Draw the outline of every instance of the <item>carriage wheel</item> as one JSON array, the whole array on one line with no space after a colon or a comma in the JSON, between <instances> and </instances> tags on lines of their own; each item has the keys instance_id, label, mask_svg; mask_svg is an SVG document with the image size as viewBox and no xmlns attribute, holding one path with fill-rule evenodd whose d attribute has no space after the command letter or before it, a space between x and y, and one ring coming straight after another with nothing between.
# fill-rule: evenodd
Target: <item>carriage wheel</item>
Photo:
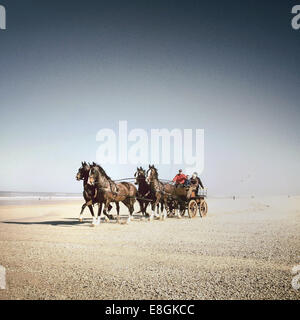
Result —
<instances>
[{"instance_id":1,"label":"carriage wheel","mask_svg":"<svg viewBox=\"0 0 300 320\"><path fill-rule=\"evenodd\" d=\"M199 212L201 218L206 217L208 210L208 206L205 200L201 201L201 202L199 206Z\"/></svg>"},{"instance_id":2,"label":"carriage wheel","mask_svg":"<svg viewBox=\"0 0 300 320\"><path fill-rule=\"evenodd\" d=\"M189 218L194 218L197 214L198 209L198 205L196 201L194 200L190 200L188 206L188 212Z\"/></svg>"}]
</instances>

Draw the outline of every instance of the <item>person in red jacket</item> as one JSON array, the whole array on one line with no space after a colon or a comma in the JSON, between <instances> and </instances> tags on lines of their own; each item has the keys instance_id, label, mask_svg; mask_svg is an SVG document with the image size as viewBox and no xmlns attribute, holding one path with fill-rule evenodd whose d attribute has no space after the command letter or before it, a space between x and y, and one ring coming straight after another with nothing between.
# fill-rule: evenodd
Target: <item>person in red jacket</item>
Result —
<instances>
[{"instance_id":1,"label":"person in red jacket","mask_svg":"<svg viewBox=\"0 0 300 320\"><path fill-rule=\"evenodd\" d=\"M187 176L183 174L181 169L180 169L178 174L173 178L173 183L174 181L176 186L181 185L183 185L185 182L187 178Z\"/></svg>"}]
</instances>

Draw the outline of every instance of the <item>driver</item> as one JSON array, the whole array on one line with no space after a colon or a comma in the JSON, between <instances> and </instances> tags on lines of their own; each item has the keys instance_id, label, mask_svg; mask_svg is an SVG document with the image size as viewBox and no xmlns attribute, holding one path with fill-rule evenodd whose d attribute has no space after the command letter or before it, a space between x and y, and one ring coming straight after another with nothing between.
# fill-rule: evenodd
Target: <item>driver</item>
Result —
<instances>
[{"instance_id":1,"label":"driver","mask_svg":"<svg viewBox=\"0 0 300 320\"><path fill-rule=\"evenodd\" d=\"M200 178L198 177L198 173L196 172L194 172L190 180L190 184L192 188L196 190L196 193L198 193L199 188L199 184L201 188L204 189L204 187Z\"/></svg>"},{"instance_id":2,"label":"driver","mask_svg":"<svg viewBox=\"0 0 300 320\"><path fill-rule=\"evenodd\" d=\"M182 169L180 169L177 175L173 178L173 183L174 181L176 186L183 185L185 182L187 177L186 175L182 173Z\"/></svg>"}]
</instances>

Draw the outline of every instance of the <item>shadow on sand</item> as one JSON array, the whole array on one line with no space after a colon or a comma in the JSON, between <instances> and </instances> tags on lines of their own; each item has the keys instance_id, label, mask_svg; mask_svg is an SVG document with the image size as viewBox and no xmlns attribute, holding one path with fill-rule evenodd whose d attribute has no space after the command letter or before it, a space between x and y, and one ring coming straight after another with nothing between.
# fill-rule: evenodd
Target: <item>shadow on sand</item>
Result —
<instances>
[{"instance_id":1,"label":"shadow on sand","mask_svg":"<svg viewBox=\"0 0 300 320\"><path fill-rule=\"evenodd\" d=\"M36 222L32 221L2 221L1 223L9 224L22 225L42 225L61 226L82 226L91 225L93 219L89 218L85 218L83 222L81 222L77 219L73 218L65 218L64 220L46 221L40 221ZM100 222L103 223L117 223L117 219L112 219L108 222L106 222L103 217ZM120 216L121 224L123 224L127 218L129 216ZM141 216L139 216L133 215L134 221L141 220L137 218Z\"/></svg>"},{"instance_id":2,"label":"shadow on sand","mask_svg":"<svg viewBox=\"0 0 300 320\"><path fill-rule=\"evenodd\" d=\"M54 221L47 221L33 222L29 222L11 221L4 221L1 223L20 225L44 225L61 226L69 226L84 225L88 222L91 223L91 221L87 221L87 219L83 222L79 222L79 220L71 219L67 219L70 221L64 221L60 220Z\"/></svg>"}]
</instances>

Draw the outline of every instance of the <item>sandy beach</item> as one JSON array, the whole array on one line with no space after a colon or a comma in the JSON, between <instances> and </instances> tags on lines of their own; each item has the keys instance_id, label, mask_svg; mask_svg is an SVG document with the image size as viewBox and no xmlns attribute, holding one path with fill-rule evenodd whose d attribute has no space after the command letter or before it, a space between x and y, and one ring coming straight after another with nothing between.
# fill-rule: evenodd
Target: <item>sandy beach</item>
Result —
<instances>
[{"instance_id":1,"label":"sandy beach","mask_svg":"<svg viewBox=\"0 0 300 320\"><path fill-rule=\"evenodd\" d=\"M208 199L209 210L206 218L168 218L165 222L159 221L148 222L140 220L140 215L135 214L135 219L129 224L118 224L114 221L102 223L95 228L91 227L91 217L87 209L83 223L77 221L82 201L42 201L0 204L0 264L6 268L6 290L0 290L0 299L300 299L300 291L292 288L292 268L300 263L300 197L282 197L224 199L212 198ZM122 214L125 222L127 211L122 205Z\"/></svg>"}]
</instances>

